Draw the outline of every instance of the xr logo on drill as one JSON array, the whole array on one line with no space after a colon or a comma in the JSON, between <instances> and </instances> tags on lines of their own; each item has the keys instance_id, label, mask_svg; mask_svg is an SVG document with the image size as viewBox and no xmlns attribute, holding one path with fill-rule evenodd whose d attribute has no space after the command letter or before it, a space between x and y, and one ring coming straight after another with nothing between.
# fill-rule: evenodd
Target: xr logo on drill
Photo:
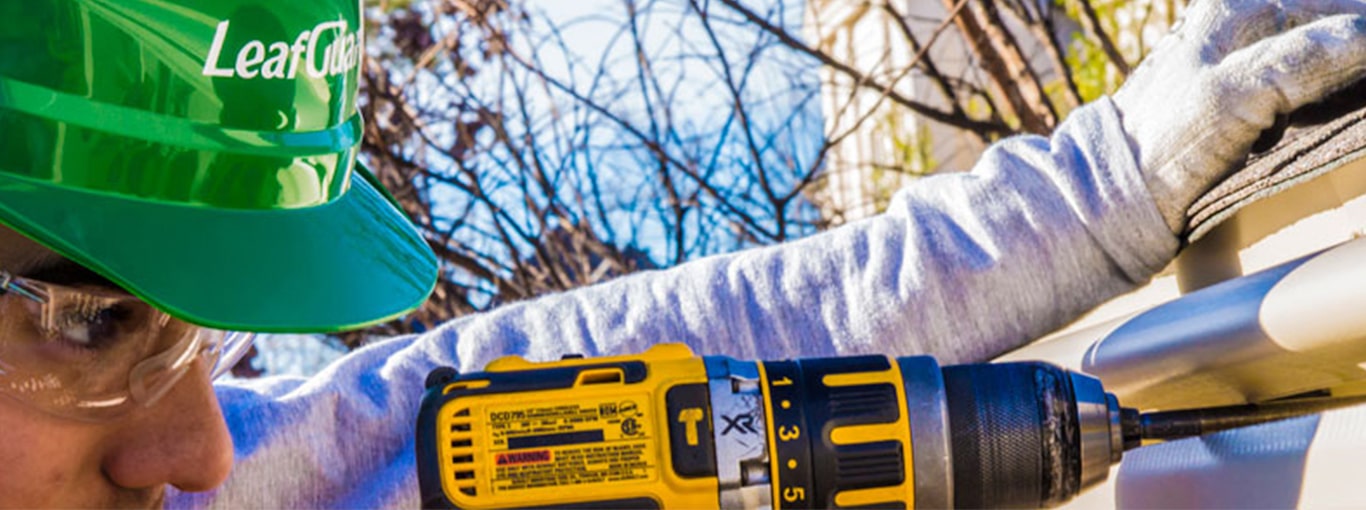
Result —
<instances>
[{"instance_id":1,"label":"xr logo on drill","mask_svg":"<svg viewBox=\"0 0 1366 510\"><path fill-rule=\"evenodd\" d=\"M721 415L723 419L727 424L720 435L726 435L733 430L742 435L749 434L757 434L758 430L754 426L754 417L748 413L732 416Z\"/></svg>"}]
</instances>

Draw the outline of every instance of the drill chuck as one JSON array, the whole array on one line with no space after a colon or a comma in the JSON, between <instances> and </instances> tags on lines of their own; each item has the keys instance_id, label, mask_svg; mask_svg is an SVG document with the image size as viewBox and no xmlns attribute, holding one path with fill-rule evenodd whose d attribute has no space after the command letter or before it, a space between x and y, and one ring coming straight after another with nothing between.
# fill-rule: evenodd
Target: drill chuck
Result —
<instances>
[{"instance_id":1,"label":"drill chuck","mask_svg":"<svg viewBox=\"0 0 1366 510\"><path fill-rule=\"evenodd\" d=\"M425 507L494 508L776 508L973 508L1046 507L1062 504L1090 485L1103 481L1126 447L1138 444L1138 413L1121 408L1096 379L1041 362L941 366L931 357L856 356L775 361L743 361L721 356L696 357L683 345L663 345L640 355L534 364L515 357L493 362L483 373L432 375L418 425L419 478Z\"/></svg>"},{"instance_id":2,"label":"drill chuck","mask_svg":"<svg viewBox=\"0 0 1366 510\"><path fill-rule=\"evenodd\" d=\"M1052 507L1066 502L1086 488L1105 480L1111 465L1118 462L1127 446L1138 444L1137 412L1120 408L1114 396L1105 392L1097 379L1044 363L1023 362L1017 363L948 366L943 368L944 390L951 433L953 506L963 508Z\"/></svg>"}]
</instances>

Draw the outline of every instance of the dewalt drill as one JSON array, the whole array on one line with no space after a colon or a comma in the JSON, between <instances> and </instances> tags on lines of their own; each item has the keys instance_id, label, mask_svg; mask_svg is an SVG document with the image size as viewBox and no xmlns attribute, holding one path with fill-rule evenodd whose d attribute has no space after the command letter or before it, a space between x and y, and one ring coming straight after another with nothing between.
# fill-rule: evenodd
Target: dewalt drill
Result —
<instances>
[{"instance_id":1,"label":"dewalt drill","mask_svg":"<svg viewBox=\"0 0 1366 510\"><path fill-rule=\"evenodd\" d=\"M417 467L424 508L566 508L797 509L820 508L984 508L1057 506L1107 477L1110 466L1143 440L1181 437L1323 410L1324 404L1249 406L1142 414L1120 406L1095 378L1040 362L940 366L932 357L859 356L756 362L717 356L697 357L683 344L661 344L639 355L586 359L575 355L551 363L533 363L514 356L493 361L484 372L460 375L448 367L431 372L417 423Z\"/></svg>"}]
</instances>

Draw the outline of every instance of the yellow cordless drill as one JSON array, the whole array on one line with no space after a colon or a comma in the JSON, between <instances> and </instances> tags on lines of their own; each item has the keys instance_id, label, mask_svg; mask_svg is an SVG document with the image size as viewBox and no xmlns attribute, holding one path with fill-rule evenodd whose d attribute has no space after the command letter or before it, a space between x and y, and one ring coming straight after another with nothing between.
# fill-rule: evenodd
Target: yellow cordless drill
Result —
<instances>
[{"instance_id":1,"label":"yellow cordless drill","mask_svg":"<svg viewBox=\"0 0 1366 510\"><path fill-rule=\"evenodd\" d=\"M1366 397L1313 399L1146 413L1124 408L1092 377L1039 361L941 366L931 357L856 356L756 362L717 356L697 357L683 344L661 344L639 355L586 359L579 355L537 364L515 356L497 359L482 372L463 375L448 367L430 372L417 423L416 460L424 508L503 509L510 508L633 509L988 508L1057 506L1106 478L1110 467L1142 441L1181 438L1365 402Z\"/></svg>"}]
</instances>

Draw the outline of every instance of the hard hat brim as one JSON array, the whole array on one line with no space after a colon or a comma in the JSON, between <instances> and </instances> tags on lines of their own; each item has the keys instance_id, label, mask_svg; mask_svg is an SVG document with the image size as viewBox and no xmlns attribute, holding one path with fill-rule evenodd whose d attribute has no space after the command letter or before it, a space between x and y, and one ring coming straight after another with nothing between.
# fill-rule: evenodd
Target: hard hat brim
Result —
<instances>
[{"instance_id":1,"label":"hard hat brim","mask_svg":"<svg viewBox=\"0 0 1366 510\"><path fill-rule=\"evenodd\" d=\"M408 219L358 170L344 195L321 206L292 209L258 210L212 208L141 200L57 186L51 183L0 173L0 220L64 256L91 269L171 315L193 323L221 329L263 332L339 332L391 320L419 306L433 289L437 275L437 259Z\"/></svg>"}]
</instances>

